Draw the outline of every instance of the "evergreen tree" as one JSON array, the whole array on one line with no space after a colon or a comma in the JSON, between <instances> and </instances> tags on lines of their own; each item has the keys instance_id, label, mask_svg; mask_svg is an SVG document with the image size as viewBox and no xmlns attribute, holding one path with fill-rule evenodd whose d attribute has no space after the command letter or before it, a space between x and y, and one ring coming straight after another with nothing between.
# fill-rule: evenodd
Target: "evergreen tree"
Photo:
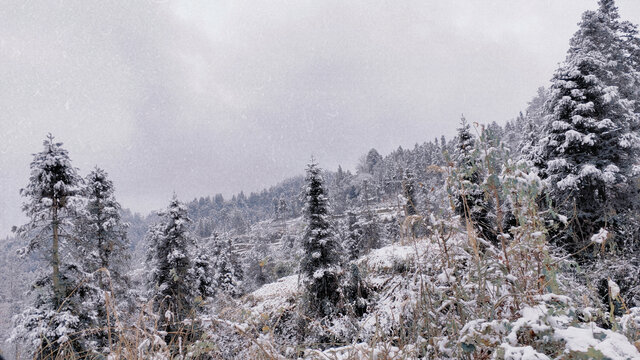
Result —
<instances>
[{"instance_id":1,"label":"evergreen tree","mask_svg":"<svg viewBox=\"0 0 640 360\"><path fill-rule=\"evenodd\" d=\"M332 203L337 214L342 214L347 206L347 196L349 181L350 174L344 171L340 165L335 175L332 191L333 198L332 199Z\"/></svg>"},{"instance_id":2,"label":"evergreen tree","mask_svg":"<svg viewBox=\"0 0 640 360\"><path fill-rule=\"evenodd\" d=\"M359 180L360 179L358 196L357 197L360 203L364 205L366 211L370 211L372 203L375 202L376 199L374 195L375 190L374 188L375 186L372 181L372 177L368 174L362 173L358 175Z\"/></svg>"},{"instance_id":3,"label":"evergreen tree","mask_svg":"<svg viewBox=\"0 0 640 360\"><path fill-rule=\"evenodd\" d=\"M196 251L196 255L193 262L195 283L194 287L197 291L197 298L198 296L201 303L214 296L215 292L214 274L213 263L211 257L206 252L204 248L199 247Z\"/></svg>"},{"instance_id":4,"label":"evergreen tree","mask_svg":"<svg viewBox=\"0 0 640 360\"><path fill-rule=\"evenodd\" d=\"M327 316L336 312L336 305L339 299L340 262L339 247L331 228L328 211L328 199L320 169L313 159L306 171L305 206L304 215L306 226L303 238L303 246L304 254L301 260L301 270L304 277L305 294L309 311L313 314L321 316Z\"/></svg>"},{"instance_id":5,"label":"evergreen tree","mask_svg":"<svg viewBox=\"0 0 640 360\"><path fill-rule=\"evenodd\" d=\"M361 167L361 171L365 172L369 174L373 175L378 168L381 164L383 160L382 156L379 154L377 150L372 148L367 154Z\"/></svg>"},{"instance_id":6,"label":"evergreen tree","mask_svg":"<svg viewBox=\"0 0 640 360\"><path fill-rule=\"evenodd\" d=\"M344 246L346 253L347 260L350 261L356 260L360 255L363 239L363 231L357 218L357 216L354 210L352 209L347 211L347 233L346 240Z\"/></svg>"},{"instance_id":7,"label":"evergreen tree","mask_svg":"<svg viewBox=\"0 0 640 360\"><path fill-rule=\"evenodd\" d=\"M237 256L233 253L231 240L215 238L213 245L212 268L213 266L213 282L214 290L223 292L235 297L240 296L242 292L241 288L244 276L240 263L238 261Z\"/></svg>"},{"instance_id":8,"label":"evergreen tree","mask_svg":"<svg viewBox=\"0 0 640 360\"><path fill-rule=\"evenodd\" d=\"M106 172L97 167L86 176L83 191L85 205L78 222L78 235L84 245L77 254L82 258L83 271L95 275L97 282L92 301L95 305L95 310L97 314L95 327L100 329L92 334L96 341L96 346L103 348L109 346L108 340L111 329L106 328L113 324L115 314L107 312L107 296L111 298L112 303L117 302L123 305L130 299L130 284L127 274L130 256L129 251L130 245L126 231L128 224L122 222L120 214L121 208L114 195L114 187ZM111 307L111 311L120 311L120 307ZM95 284L88 283L89 288Z\"/></svg>"},{"instance_id":9,"label":"evergreen tree","mask_svg":"<svg viewBox=\"0 0 640 360\"><path fill-rule=\"evenodd\" d=\"M360 249L361 253L368 253L370 250L380 248L381 244L381 231L376 215L370 211L366 213L365 218L359 221L359 226L362 232L362 240L360 243Z\"/></svg>"},{"instance_id":10,"label":"evergreen tree","mask_svg":"<svg viewBox=\"0 0 640 360\"><path fill-rule=\"evenodd\" d=\"M230 228L236 231L236 233L240 234L244 234L248 229L248 227L247 222L245 218L245 214L240 210L236 209L232 212L230 220Z\"/></svg>"},{"instance_id":11,"label":"evergreen tree","mask_svg":"<svg viewBox=\"0 0 640 360\"><path fill-rule=\"evenodd\" d=\"M286 200L283 193L281 195L278 201L277 199L276 206L276 214L277 214L276 218L280 218L282 224L283 230L286 226L286 221L288 209Z\"/></svg>"},{"instance_id":12,"label":"evergreen tree","mask_svg":"<svg viewBox=\"0 0 640 360\"><path fill-rule=\"evenodd\" d=\"M95 271L101 268L108 269L111 285L121 291L127 286L127 273L130 257L129 250L130 244L127 234L128 224L123 222L120 214L121 206L115 198L113 182L108 179L108 174L103 170L97 167L86 176L85 181L84 195L86 200L86 206L84 214L83 237L92 242L92 251L89 255L92 261L90 271ZM109 283L105 277L101 277L99 284L102 290L109 290Z\"/></svg>"},{"instance_id":13,"label":"evergreen tree","mask_svg":"<svg viewBox=\"0 0 640 360\"><path fill-rule=\"evenodd\" d=\"M162 222L151 227L147 234L148 251L147 260L147 265L149 273L149 294L153 301L154 311L159 315L159 329L167 333L165 342L176 345L180 342L177 336L181 336L182 322L195 314L195 300L198 295L197 283L194 274L192 260L192 251L195 241L187 229L191 221L188 216L186 206L177 199L175 194L167 209L158 212Z\"/></svg>"},{"instance_id":14,"label":"evergreen tree","mask_svg":"<svg viewBox=\"0 0 640 360\"><path fill-rule=\"evenodd\" d=\"M566 59L554 75L546 108L544 134L531 157L548 187L553 203L561 212L574 216L571 227L573 240L565 239L569 250L574 251L582 247L599 228L606 226L616 226L616 214L622 210L630 208L637 199L636 191L630 180L634 175L634 164L640 143L637 131L638 114L634 110L639 76L626 41L621 36L621 23L613 0L600 0L598 11L588 11L584 13L578 30L571 40L571 45Z\"/></svg>"},{"instance_id":15,"label":"evergreen tree","mask_svg":"<svg viewBox=\"0 0 640 360\"><path fill-rule=\"evenodd\" d=\"M493 230L489 220L489 215L488 206L485 200L484 190L481 185L483 182L483 177L479 166L481 162L476 148L475 137L471 134L470 127L463 116L461 119L461 125L458 129L457 147L455 153L455 161L456 167L454 175L454 180L457 186L457 192L454 196L454 206L456 213L462 217L463 222L470 221L483 238L487 240L494 240Z\"/></svg>"},{"instance_id":16,"label":"evergreen tree","mask_svg":"<svg viewBox=\"0 0 640 360\"><path fill-rule=\"evenodd\" d=\"M343 292L346 304L346 312L359 317L366 313L370 302L369 298L371 290L362 277L360 270L355 262L348 265L349 270L345 277L341 291Z\"/></svg>"},{"instance_id":17,"label":"evergreen tree","mask_svg":"<svg viewBox=\"0 0 640 360\"><path fill-rule=\"evenodd\" d=\"M22 208L29 220L26 224L14 229L19 237L25 240L28 244L20 251L21 255L36 254L49 265L33 286L35 300L33 305L14 318L16 326L11 339L29 342L33 357L39 359L53 359L59 356L74 356L82 351L79 335L87 321L78 307L79 303L72 298L80 277L80 267L72 256L72 249L75 239L73 230L80 201L78 196L82 180L72 165L66 149L49 134L43 143L45 149L35 155L30 167L31 172L28 185L20 191L22 196L26 198Z\"/></svg>"},{"instance_id":18,"label":"evergreen tree","mask_svg":"<svg viewBox=\"0 0 640 360\"><path fill-rule=\"evenodd\" d=\"M406 199L405 208L405 216L417 215L417 204L415 186L415 181L413 173L408 169L406 169L403 176L403 181L402 181L404 197Z\"/></svg>"}]
</instances>

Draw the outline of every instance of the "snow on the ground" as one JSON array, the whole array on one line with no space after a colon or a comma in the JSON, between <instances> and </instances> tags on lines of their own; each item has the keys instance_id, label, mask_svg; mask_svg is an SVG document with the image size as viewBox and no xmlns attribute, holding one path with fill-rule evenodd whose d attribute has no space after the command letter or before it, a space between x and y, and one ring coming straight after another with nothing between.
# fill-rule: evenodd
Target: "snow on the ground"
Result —
<instances>
[{"instance_id":1,"label":"snow on the ground","mask_svg":"<svg viewBox=\"0 0 640 360\"><path fill-rule=\"evenodd\" d=\"M580 328L571 326L565 329L555 329L555 337L566 341L565 349L569 352L582 352L586 353L591 349L601 353L605 358L614 359L640 359L640 352L629 341L624 335L608 330L600 328L593 323L585 328Z\"/></svg>"},{"instance_id":2,"label":"snow on the ground","mask_svg":"<svg viewBox=\"0 0 640 360\"><path fill-rule=\"evenodd\" d=\"M381 359L417 359L418 353L414 347L410 344L401 349L393 345L381 343L374 346L366 343L358 343L353 345L331 348L322 351L318 350L314 350L308 351L305 358L316 359L339 360L358 360Z\"/></svg>"},{"instance_id":3,"label":"snow on the ground","mask_svg":"<svg viewBox=\"0 0 640 360\"><path fill-rule=\"evenodd\" d=\"M366 263L369 269L385 272L391 270L399 264L403 263L412 262L416 257L420 257L428 251L437 251L437 244L427 241L417 241L410 244L401 244L397 243L378 249L373 250L367 255L360 260L360 263Z\"/></svg>"},{"instance_id":4,"label":"snow on the ground","mask_svg":"<svg viewBox=\"0 0 640 360\"><path fill-rule=\"evenodd\" d=\"M550 360L549 357L536 351L533 347L529 346L513 346L507 343L504 343L499 346L504 350L504 360Z\"/></svg>"},{"instance_id":5,"label":"snow on the ground","mask_svg":"<svg viewBox=\"0 0 640 360\"><path fill-rule=\"evenodd\" d=\"M279 279L275 282L264 285L249 295L249 298L255 301L254 306L252 306L252 310L259 313L263 313L275 310L286 306L291 298L295 298L298 292L298 275L292 275Z\"/></svg>"}]
</instances>

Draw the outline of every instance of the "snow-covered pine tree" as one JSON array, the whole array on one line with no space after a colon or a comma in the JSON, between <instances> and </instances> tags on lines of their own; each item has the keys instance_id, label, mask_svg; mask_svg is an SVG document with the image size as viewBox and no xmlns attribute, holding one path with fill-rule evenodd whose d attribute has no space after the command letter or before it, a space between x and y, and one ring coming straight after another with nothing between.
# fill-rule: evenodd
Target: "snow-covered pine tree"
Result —
<instances>
[{"instance_id":1,"label":"snow-covered pine tree","mask_svg":"<svg viewBox=\"0 0 640 360\"><path fill-rule=\"evenodd\" d=\"M345 300L346 313L350 315L361 316L367 312L369 303L370 303L369 298L371 291L368 285L364 280L357 264L353 262L347 265L348 269L346 276L343 276L342 292L343 292Z\"/></svg>"},{"instance_id":2,"label":"snow-covered pine tree","mask_svg":"<svg viewBox=\"0 0 640 360\"><path fill-rule=\"evenodd\" d=\"M213 277L213 287L215 292L219 291L235 297L242 295L242 283L244 279L242 268L236 256L233 252L231 239L214 238L213 243L212 261Z\"/></svg>"},{"instance_id":3,"label":"snow-covered pine tree","mask_svg":"<svg viewBox=\"0 0 640 360\"><path fill-rule=\"evenodd\" d=\"M303 256L301 260L301 271L304 278L305 298L308 311L313 315L323 317L336 313L336 305L339 299L339 290L341 270L339 245L332 230L328 211L329 207L328 199L320 169L313 158L306 170L305 206L304 215L306 226L303 238Z\"/></svg>"},{"instance_id":4,"label":"snow-covered pine tree","mask_svg":"<svg viewBox=\"0 0 640 360\"><path fill-rule=\"evenodd\" d=\"M193 238L188 229L191 221L188 216L186 206L174 196L168 207L157 214L161 217L161 223L151 226L146 236L148 245L147 266L149 273L149 295L153 302L154 310L159 315L159 330L166 331L167 335L164 341L177 347L180 340L184 343L188 340L183 337L192 335L184 331L183 320L195 315L195 300L198 295L197 283L194 278L192 259L192 250L195 243Z\"/></svg>"},{"instance_id":5,"label":"snow-covered pine tree","mask_svg":"<svg viewBox=\"0 0 640 360\"><path fill-rule=\"evenodd\" d=\"M488 207L482 187L483 179L480 167L481 163L480 156L476 148L476 141L470 130L470 126L462 116L460 128L458 128L457 146L455 150L454 158L456 167L453 180L456 185L455 190L457 193L453 195L455 212L461 216L463 223L470 222L484 239L491 240L495 237L494 232L490 223Z\"/></svg>"},{"instance_id":6,"label":"snow-covered pine tree","mask_svg":"<svg viewBox=\"0 0 640 360\"><path fill-rule=\"evenodd\" d=\"M349 183L350 179L350 174L344 171L340 165L339 165L336 173L334 179L333 186L331 190L332 198L332 203L334 207L334 211L338 214L342 214L346 210L347 206L347 190Z\"/></svg>"},{"instance_id":7,"label":"snow-covered pine tree","mask_svg":"<svg viewBox=\"0 0 640 360\"><path fill-rule=\"evenodd\" d=\"M346 239L343 247L345 248L347 261L351 261L356 260L360 256L362 244L363 236L363 231L357 218L357 214L353 209L349 209L346 214L347 214L347 229Z\"/></svg>"},{"instance_id":8,"label":"snow-covered pine tree","mask_svg":"<svg viewBox=\"0 0 640 360\"><path fill-rule=\"evenodd\" d=\"M359 220L359 226L362 232L362 240L360 243L360 253L368 253L370 250L380 248L381 244L381 229L379 224L378 219L374 212L370 211L367 211L364 218Z\"/></svg>"},{"instance_id":9,"label":"snow-covered pine tree","mask_svg":"<svg viewBox=\"0 0 640 360\"><path fill-rule=\"evenodd\" d=\"M544 87L538 88L536 96L529 102L521 122L518 122L512 131L522 133L520 141L517 147L512 147L511 150L519 154L523 159L528 159L539 139L544 117L544 104L546 103L548 96L548 90Z\"/></svg>"},{"instance_id":10,"label":"snow-covered pine tree","mask_svg":"<svg viewBox=\"0 0 640 360\"><path fill-rule=\"evenodd\" d=\"M640 41L637 25L627 21L621 21L614 0L599 0L599 9L596 13L596 16L602 18L598 21L605 25L606 30L597 25L586 31L605 31L615 36L615 41L608 43L603 43L605 49L609 48L608 52L609 60L613 62L609 66L613 67L617 71L607 74L614 77L615 86L617 86L622 98L634 101L633 107L636 113L640 112L640 86L639 88L640 78ZM592 33L592 35L601 35ZM604 38L605 41L610 39Z\"/></svg>"},{"instance_id":11,"label":"snow-covered pine tree","mask_svg":"<svg viewBox=\"0 0 640 360\"><path fill-rule=\"evenodd\" d=\"M279 220L280 218L280 214L279 203L278 199L274 198L272 202L273 202L274 220Z\"/></svg>"},{"instance_id":12,"label":"snow-covered pine tree","mask_svg":"<svg viewBox=\"0 0 640 360\"><path fill-rule=\"evenodd\" d=\"M363 160L360 170L369 174L373 175L378 169L378 167L382 164L383 158L376 149L372 148L367 154Z\"/></svg>"},{"instance_id":13,"label":"snow-covered pine tree","mask_svg":"<svg viewBox=\"0 0 640 360\"><path fill-rule=\"evenodd\" d=\"M32 350L31 356L40 359L53 359L59 356L73 356L83 351L80 338L82 327L87 323L78 307L78 302L71 298L76 290L79 267L71 255L71 248L76 239L73 232L78 207L81 205L78 196L82 180L77 171L72 165L66 149L49 134L43 143L44 150L35 154L30 166L31 172L28 185L19 192L26 200L21 207L29 219L27 223L15 229L17 235L27 242L26 247L19 251L21 255L35 254L48 265L40 270L42 274L32 287L35 297L33 306L28 308L21 314L14 317L15 326L11 340L26 342Z\"/></svg>"},{"instance_id":14,"label":"snow-covered pine tree","mask_svg":"<svg viewBox=\"0 0 640 360\"><path fill-rule=\"evenodd\" d=\"M407 200L404 207L406 216L417 215L417 202L415 186L415 178L412 171L409 169L405 169L403 176L402 185L404 198Z\"/></svg>"},{"instance_id":15,"label":"snow-covered pine tree","mask_svg":"<svg viewBox=\"0 0 640 360\"><path fill-rule=\"evenodd\" d=\"M621 37L619 17L613 0L601 0L597 11L584 12L578 31L573 36L567 58L554 75L546 108L544 135L539 141L532 158L542 177L546 182L554 205L563 213L573 218L570 235L571 239L563 239L569 251L575 251L583 247L601 227L616 228L618 212L632 207L637 198L636 191L630 180L634 175L634 168L640 143L638 132L638 115L635 111L636 96L640 75L634 67L625 40Z\"/></svg>"},{"instance_id":16,"label":"snow-covered pine tree","mask_svg":"<svg viewBox=\"0 0 640 360\"><path fill-rule=\"evenodd\" d=\"M284 196L284 194L281 194L277 205L278 213L282 222L283 229L286 228L286 222L288 210L287 202Z\"/></svg>"},{"instance_id":17,"label":"snow-covered pine tree","mask_svg":"<svg viewBox=\"0 0 640 360\"><path fill-rule=\"evenodd\" d=\"M232 211L230 219L230 228L236 231L237 234L244 234L248 229L245 213L241 209L236 209ZM246 205L242 205L243 207ZM240 207L240 205L237 206Z\"/></svg>"},{"instance_id":18,"label":"snow-covered pine tree","mask_svg":"<svg viewBox=\"0 0 640 360\"><path fill-rule=\"evenodd\" d=\"M197 298L201 304L202 303L215 294L214 274L213 263L211 257L207 253L204 248L199 246L196 250L196 255L193 261L193 268L195 283L194 287L197 289Z\"/></svg>"},{"instance_id":19,"label":"snow-covered pine tree","mask_svg":"<svg viewBox=\"0 0 640 360\"><path fill-rule=\"evenodd\" d=\"M198 237L205 238L206 238L212 235L213 231L212 221L208 218L204 217L206 218L201 218L197 220L195 228L195 233Z\"/></svg>"},{"instance_id":20,"label":"snow-covered pine tree","mask_svg":"<svg viewBox=\"0 0 640 360\"><path fill-rule=\"evenodd\" d=\"M360 173L357 178L359 180L357 197L356 200L364 207L366 211L369 211L372 205L375 201L374 190L373 180L371 175L367 173Z\"/></svg>"},{"instance_id":21,"label":"snow-covered pine tree","mask_svg":"<svg viewBox=\"0 0 640 360\"><path fill-rule=\"evenodd\" d=\"M96 287L94 293L98 298L94 299L97 315L95 327L99 329L91 334L96 342L95 346L101 349L109 347L110 334L114 331L107 327L113 327L115 316L114 311L126 310L127 304L131 298L130 289L130 284L127 274L130 257L130 245L127 235L128 224L123 222L120 215L121 206L115 198L113 182L108 178L108 174L102 169L97 167L86 176L82 193L84 197L85 207L80 213L78 224L78 237L82 239L83 245L78 255L82 257L83 270L88 273L94 273L97 281L87 285ZM111 306L118 303L121 306ZM107 306L111 307L108 311Z\"/></svg>"},{"instance_id":22,"label":"snow-covered pine tree","mask_svg":"<svg viewBox=\"0 0 640 360\"><path fill-rule=\"evenodd\" d=\"M354 209L349 209L346 213L347 217L346 222L345 240L343 244L345 255L343 261L346 269L350 269L342 277L341 291L344 297L345 312L350 315L361 316L366 312L368 304L367 300L370 290L365 282L355 261L366 251L370 249L366 232L372 227L372 223L375 223L375 229L378 230L377 223L367 220L363 221L359 219ZM368 213L367 218L371 219L372 214ZM379 235L376 231L375 235Z\"/></svg>"},{"instance_id":23,"label":"snow-covered pine tree","mask_svg":"<svg viewBox=\"0 0 640 360\"><path fill-rule=\"evenodd\" d=\"M443 134L440 139L440 148L442 153L448 152L449 153L453 153L455 148L455 141L447 141L445 136Z\"/></svg>"}]
</instances>

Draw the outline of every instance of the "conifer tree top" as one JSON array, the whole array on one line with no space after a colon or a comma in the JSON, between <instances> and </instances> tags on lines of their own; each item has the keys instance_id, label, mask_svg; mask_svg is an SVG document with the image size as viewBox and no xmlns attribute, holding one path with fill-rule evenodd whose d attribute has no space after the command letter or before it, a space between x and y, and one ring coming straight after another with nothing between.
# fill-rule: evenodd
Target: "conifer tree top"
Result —
<instances>
[{"instance_id":1,"label":"conifer tree top","mask_svg":"<svg viewBox=\"0 0 640 360\"><path fill-rule=\"evenodd\" d=\"M82 181L77 173L77 169L73 167L69 158L67 150L62 147L63 143L54 141L54 137L49 133L43 143L44 150L34 155L34 159L30 165L31 173L29 184L26 188L21 190L23 196L34 196L40 198L50 198L68 195L75 191L77 185Z\"/></svg>"},{"instance_id":2,"label":"conifer tree top","mask_svg":"<svg viewBox=\"0 0 640 360\"><path fill-rule=\"evenodd\" d=\"M113 183L108 177L108 173L104 170L96 166L87 176L86 179L87 185L101 192L109 192L109 194L113 193Z\"/></svg>"},{"instance_id":3,"label":"conifer tree top","mask_svg":"<svg viewBox=\"0 0 640 360\"><path fill-rule=\"evenodd\" d=\"M463 114L460 120L460 127L456 130L458 130L458 147L461 151L468 152L473 148L474 144L474 138L471 132L471 128Z\"/></svg>"},{"instance_id":4,"label":"conifer tree top","mask_svg":"<svg viewBox=\"0 0 640 360\"><path fill-rule=\"evenodd\" d=\"M185 204L178 200L177 196L178 195L174 194L167 208L159 211L157 214L162 217L165 217L167 221L167 228L175 228L175 231L181 232L187 230L187 224L192 221L188 216L187 208Z\"/></svg>"},{"instance_id":5,"label":"conifer tree top","mask_svg":"<svg viewBox=\"0 0 640 360\"><path fill-rule=\"evenodd\" d=\"M599 0L598 3L599 7L599 11L600 13L608 15L610 18L615 19L619 18L618 11L618 9L616 5L614 0Z\"/></svg>"},{"instance_id":6,"label":"conifer tree top","mask_svg":"<svg viewBox=\"0 0 640 360\"><path fill-rule=\"evenodd\" d=\"M321 173L322 169L318 167L318 165L313 158L307 166L306 183L307 183L305 193L306 198L305 215L308 218L314 218L320 215L327 215L328 198L325 190Z\"/></svg>"},{"instance_id":7,"label":"conifer tree top","mask_svg":"<svg viewBox=\"0 0 640 360\"><path fill-rule=\"evenodd\" d=\"M78 174L78 170L72 166L67 150L63 148L61 142L55 142L53 135L49 134L43 142L43 150L33 155L33 160L30 165L30 174L29 181L26 187L20 190L20 194L27 199L22 205L22 210L30 219L29 223L14 229L19 236L26 236L31 231L51 224L46 221L49 217L49 213L52 207L56 207L60 211L75 208L77 202L75 198L83 181ZM67 221L63 218L59 225L65 225Z\"/></svg>"}]
</instances>

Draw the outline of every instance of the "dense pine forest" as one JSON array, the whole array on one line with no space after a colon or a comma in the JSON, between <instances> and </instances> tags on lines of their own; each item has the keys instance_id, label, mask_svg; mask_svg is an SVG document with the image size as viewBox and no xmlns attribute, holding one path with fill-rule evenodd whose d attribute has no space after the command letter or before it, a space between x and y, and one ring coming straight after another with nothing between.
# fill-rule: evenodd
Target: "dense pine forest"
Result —
<instances>
[{"instance_id":1,"label":"dense pine forest","mask_svg":"<svg viewBox=\"0 0 640 360\"><path fill-rule=\"evenodd\" d=\"M382 155L375 148L363 154L354 171L324 168L313 156L300 174L259 192L235 194L230 198L211 193L189 201L175 194L162 210L149 214L136 214L120 205L116 185L105 168L77 169L64 145L65 133L48 134L28 165L31 173L20 190L26 221L0 242L0 353L7 359L523 359L640 359L640 36L637 26L620 18L614 0L599 0L596 10L584 12L564 59L552 75L549 86L540 87L525 109L512 120L480 125L471 114L460 115L457 135L451 140L437 134L424 134L424 143Z\"/></svg>"}]
</instances>

